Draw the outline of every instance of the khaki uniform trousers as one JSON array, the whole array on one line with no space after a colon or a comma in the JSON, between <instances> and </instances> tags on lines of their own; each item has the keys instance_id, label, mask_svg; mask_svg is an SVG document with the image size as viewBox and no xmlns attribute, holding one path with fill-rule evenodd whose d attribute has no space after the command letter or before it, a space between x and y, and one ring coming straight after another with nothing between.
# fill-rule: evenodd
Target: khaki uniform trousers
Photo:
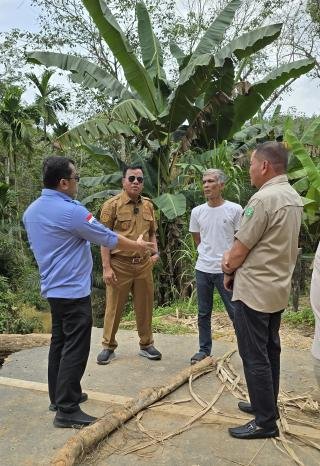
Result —
<instances>
[{"instance_id":1,"label":"khaki uniform trousers","mask_svg":"<svg viewBox=\"0 0 320 466\"><path fill-rule=\"evenodd\" d=\"M117 283L113 286L107 286L106 295L106 310L104 320L104 327L102 344L106 348L113 350L118 346L117 342L115 338L119 325L124 307L128 300L130 291L132 294L138 334L140 338L140 347L145 348L153 344L152 325L152 316L154 297L154 288L152 271L153 269L153 264L150 258L146 258L143 262L136 264L131 264L127 258L111 257L111 266L117 278Z\"/></svg>"}]
</instances>

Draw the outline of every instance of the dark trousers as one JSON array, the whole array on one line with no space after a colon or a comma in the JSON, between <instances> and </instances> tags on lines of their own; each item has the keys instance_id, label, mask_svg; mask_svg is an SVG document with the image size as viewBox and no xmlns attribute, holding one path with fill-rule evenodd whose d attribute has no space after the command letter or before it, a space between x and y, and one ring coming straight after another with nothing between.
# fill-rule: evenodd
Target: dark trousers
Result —
<instances>
[{"instance_id":1,"label":"dark trousers","mask_svg":"<svg viewBox=\"0 0 320 466\"><path fill-rule=\"evenodd\" d=\"M76 299L52 298L47 298L51 308L52 322L52 335L49 353L48 370L48 375L49 395L51 403L55 403L60 410L67 412L72 412L79 409L79 402L81 395L81 387L80 382L86 367L90 349L92 321L91 299L88 295L87 297Z\"/></svg>"},{"instance_id":2,"label":"dark trousers","mask_svg":"<svg viewBox=\"0 0 320 466\"><path fill-rule=\"evenodd\" d=\"M216 288L219 293L231 320L234 321L234 305L232 301L232 293L224 288L223 279L223 273L212 274L196 270L196 278L198 302L198 318L199 340L199 345L200 351L210 356L212 347L211 317L213 306L213 299L214 289Z\"/></svg>"},{"instance_id":3,"label":"dark trousers","mask_svg":"<svg viewBox=\"0 0 320 466\"><path fill-rule=\"evenodd\" d=\"M279 331L282 311L274 313L259 312L252 309L247 306L241 301L235 301L235 318L234 323L237 337L239 352L242 359L247 386L251 404L256 414L256 424L261 427L274 427L276 423L277 403L279 388L280 366L280 357L281 349Z\"/></svg>"}]
</instances>

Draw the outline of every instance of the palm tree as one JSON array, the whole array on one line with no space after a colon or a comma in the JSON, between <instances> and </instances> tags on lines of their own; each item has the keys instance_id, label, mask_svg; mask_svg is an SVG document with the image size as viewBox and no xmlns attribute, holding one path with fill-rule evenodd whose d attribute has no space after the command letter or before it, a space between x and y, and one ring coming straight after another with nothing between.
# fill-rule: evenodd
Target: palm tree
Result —
<instances>
[{"instance_id":1,"label":"palm tree","mask_svg":"<svg viewBox=\"0 0 320 466\"><path fill-rule=\"evenodd\" d=\"M49 83L50 79L55 72L50 70L45 70L41 77L39 78L33 73L26 74L26 77L32 81L38 92L34 104L40 113L43 124L44 139L47 139L47 127L50 125L58 125L59 123L58 117L56 112L58 111L67 110L68 107L69 97L68 93L63 95L61 86L53 85Z\"/></svg>"},{"instance_id":2,"label":"palm tree","mask_svg":"<svg viewBox=\"0 0 320 466\"><path fill-rule=\"evenodd\" d=\"M32 106L24 106L21 101L23 90L17 86L10 85L5 89L2 100L0 103L0 140L2 148L4 152L4 166L5 164L4 176L6 184L16 186L17 180L16 174L17 168L18 147L21 142L30 152L32 149L31 132L34 122L37 118L37 110ZM12 179L14 175L14 182Z\"/></svg>"}]
</instances>

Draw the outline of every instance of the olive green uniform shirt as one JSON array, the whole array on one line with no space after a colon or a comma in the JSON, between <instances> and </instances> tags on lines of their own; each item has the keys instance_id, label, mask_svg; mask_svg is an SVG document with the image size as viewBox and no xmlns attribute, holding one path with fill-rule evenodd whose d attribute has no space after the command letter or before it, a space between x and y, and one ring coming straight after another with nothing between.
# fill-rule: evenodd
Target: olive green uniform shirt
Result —
<instances>
[{"instance_id":1,"label":"olive green uniform shirt","mask_svg":"<svg viewBox=\"0 0 320 466\"><path fill-rule=\"evenodd\" d=\"M143 238L145 241L149 241L151 236L156 232L157 227L152 202L147 198L142 196L135 202L133 202L124 190L121 193L109 199L103 204L100 217L100 222L115 232L131 240L136 241L140 234L143 234ZM113 249L110 255L132 256L136 256L136 253L129 251L124 251L117 249Z\"/></svg>"},{"instance_id":2,"label":"olive green uniform shirt","mask_svg":"<svg viewBox=\"0 0 320 466\"><path fill-rule=\"evenodd\" d=\"M253 309L257 311L273 313L282 310L287 306L290 292L292 274L295 266L298 250L298 238L302 217L303 205L300 197L288 182L287 176L281 175L273 178L264 184L250 199L245 209L239 230L234 236L250 250L244 262L236 271L233 289L233 301L240 300Z\"/></svg>"}]
</instances>

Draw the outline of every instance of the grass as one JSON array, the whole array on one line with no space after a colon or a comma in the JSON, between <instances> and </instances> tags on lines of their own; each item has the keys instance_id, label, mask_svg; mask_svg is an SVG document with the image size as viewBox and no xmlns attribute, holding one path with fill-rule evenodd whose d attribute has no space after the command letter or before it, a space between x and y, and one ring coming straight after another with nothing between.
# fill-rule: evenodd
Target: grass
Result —
<instances>
[{"instance_id":1,"label":"grass","mask_svg":"<svg viewBox=\"0 0 320 466\"><path fill-rule=\"evenodd\" d=\"M172 323L165 320L165 316L173 315L179 317L192 317L197 315L197 303L195 299L178 300L171 305L155 307L153 314L152 329L154 333L175 334L186 334L194 333L191 327L181 323ZM122 317L120 327L124 329L132 329L136 328L134 311L131 309L127 314ZM224 312L224 306L219 295L215 293L214 298L214 306L215 312Z\"/></svg>"},{"instance_id":2,"label":"grass","mask_svg":"<svg viewBox=\"0 0 320 466\"><path fill-rule=\"evenodd\" d=\"M291 310L287 310L284 312L282 320L287 323L291 324L296 327L297 326L306 326L304 325L314 326L315 322L314 315L311 308L306 307L296 312Z\"/></svg>"}]
</instances>

